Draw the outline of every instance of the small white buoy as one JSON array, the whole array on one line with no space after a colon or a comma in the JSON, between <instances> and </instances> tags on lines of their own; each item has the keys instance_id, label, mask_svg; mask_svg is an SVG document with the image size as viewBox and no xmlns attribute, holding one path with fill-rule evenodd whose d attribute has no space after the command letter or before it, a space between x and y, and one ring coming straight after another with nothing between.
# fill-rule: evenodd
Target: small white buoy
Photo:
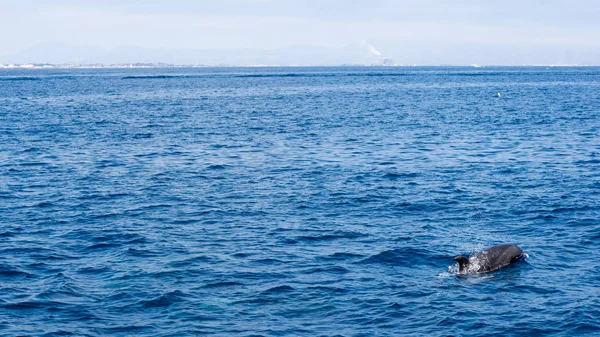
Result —
<instances>
[{"instance_id":1,"label":"small white buoy","mask_svg":"<svg viewBox=\"0 0 600 337\"><path fill-rule=\"evenodd\" d=\"M501 93L500 95L499 91L496 95L496 97L501 97Z\"/></svg>"}]
</instances>

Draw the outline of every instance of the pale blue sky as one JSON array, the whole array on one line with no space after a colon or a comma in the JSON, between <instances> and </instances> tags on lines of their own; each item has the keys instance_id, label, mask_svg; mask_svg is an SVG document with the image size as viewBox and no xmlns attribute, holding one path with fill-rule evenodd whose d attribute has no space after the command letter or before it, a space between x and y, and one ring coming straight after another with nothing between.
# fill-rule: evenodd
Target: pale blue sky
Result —
<instances>
[{"instance_id":1,"label":"pale blue sky","mask_svg":"<svg viewBox=\"0 0 600 337\"><path fill-rule=\"evenodd\" d=\"M356 1L324 0L235 0L203 1L181 0L158 1L110 0L97 1L51 0L0 0L0 62L42 62L73 61L147 61L184 62L197 59L209 63L224 57L226 52L253 54L250 62L262 62L260 51L264 50L264 62L302 63L301 57L314 56L309 63L319 63L317 55L326 54L331 56L328 62L368 62L370 54L375 63L377 57L368 48L368 43L398 63L439 64L521 64L525 63L556 64L561 63L600 64L600 0L501 1L385 0ZM229 57L232 63L247 61ZM293 55L300 49L307 55ZM211 51L206 53L200 57L199 50ZM116 57L115 50L122 52ZM275 55L282 52L285 57Z\"/></svg>"}]
</instances>

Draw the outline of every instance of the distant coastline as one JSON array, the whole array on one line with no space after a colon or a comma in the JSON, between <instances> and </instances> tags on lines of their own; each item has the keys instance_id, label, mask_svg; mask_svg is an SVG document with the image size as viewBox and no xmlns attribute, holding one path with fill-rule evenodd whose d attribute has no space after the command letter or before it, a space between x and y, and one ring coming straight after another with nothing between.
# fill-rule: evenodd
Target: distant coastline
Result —
<instances>
[{"instance_id":1,"label":"distant coastline","mask_svg":"<svg viewBox=\"0 0 600 337\"><path fill-rule=\"evenodd\" d=\"M86 69L109 69L113 68L117 69L136 68L178 68L201 67L213 67L210 65L178 65L166 63L138 63L116 64L69 64L33 63L26 63L22 64L0 64L0 69L79 69L77 68Z\"/></svg>"},{"instance_id":2,"label":"distant coastline","mask_svg":"<svg viewBox=\"0 0 600 337\"><path fill-rule=\"evenodd\" d=\"M140 68L200 68L223 67L330 67L333 65L322 65L278 64L246 64L242 65L234 64L182 64L160 63L128 63L106 64L101 63L89 64L72 64L66 63L62 64L42 63L25 63L21 64L0 64L0 69L117 69ZM375 66L382 67L413 67L418 65L392 64L341 64L332 66L349 67L370 67Z\"/></svg>"},{"instance_id":3,"label":"distant coastline","mask_svg":"<svg viewBox=\"0 0 600 337\"><path fill-rule=\"evenodd\" d=\"M135 63L113 64L69 64L33 63L26 63L20 64L17 63L13 64L0 64L0 69L107 69L160 68L200 68L223 67L322 67L326 65L304 65L252 64L244 65L222 64L212 64L206 65L202 64L190 65L163 63ZM423 64L423 65L409 64L340 64L339 67L418 67L471 67L475 68L496 67L588 67L594 65L570 64L524 64L519 66L515 65L457 65L449 64L431 65Z\"/></svg>"}]
</instances>

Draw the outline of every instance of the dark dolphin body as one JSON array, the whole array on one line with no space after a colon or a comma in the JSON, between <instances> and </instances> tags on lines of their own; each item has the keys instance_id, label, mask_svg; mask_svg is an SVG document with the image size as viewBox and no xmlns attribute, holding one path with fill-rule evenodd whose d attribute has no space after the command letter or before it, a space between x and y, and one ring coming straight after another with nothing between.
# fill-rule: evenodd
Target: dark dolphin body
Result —
<instances>
[{"instance_id":1,"label":"dark dolphin body","mask_svg":"<svg viewBox=\"0 0 600 337\"><path fill-rule=\"evenodd\" d=\"M453 259L459 263L459 274L472 274L492 271L516 262L526 256L522 249L516 245L506 244L502 244L484 250L468 258L464 256L458 256Z\"/></svg>"}]
</instances>

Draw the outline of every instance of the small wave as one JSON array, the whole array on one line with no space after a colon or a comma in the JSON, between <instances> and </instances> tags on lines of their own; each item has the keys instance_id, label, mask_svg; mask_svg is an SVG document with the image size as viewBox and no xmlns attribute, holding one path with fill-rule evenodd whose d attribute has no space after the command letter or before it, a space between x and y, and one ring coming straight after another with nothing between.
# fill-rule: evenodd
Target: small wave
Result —
<instances>
[{"instance_id":1,"label":"small wave","mask_svg":"<svg viewBox=\"0 0 600 337\"><path fill-rule=\"evenodd\" d=\"M337 232L320 235L305 235L287 239L290 243L299 242L311 242L326 241L330 241L340 239L355 239L368 236L369 235L358 232L335 231Z\"/></svg>"},{"instance_id":2,"label":"small wave","mask_svg":"<svg viewBox=\"0 0 600 337\"><path fill-rule=\"evenodd\" d=\"M159 210L169 209L175 206L165 203L158 203L156 204L152 204L144 205L132 208L133 209L128 210L128 212L141 212Z\"/></svg>"},{"instance_id":3,"label":"small wave","mask_svg":"<svg viewBox=\"0 0 600 337\"><path fill-rule=\"evenodd\" d=\"M291 292L295 290L293 287L286 285L280 285L282 286L278 286L270 288L260 293L263 295L266 295L284 293Z\"/></svg>"},{"instance_id":4,"label":"small wave","mask_svg":"<svg viewBox=\"0 0 600 337\"><path fill-rule=\"evenodd\" d=\"M259 259L251 261L251 263L262 264L268 265L277 264L284 264L287 262L278 259L272 258L265 258L263 259Z\"/></svg>"},{"instance_id":5,"label":"small wave","mask_svg":"<svg viewBox=\"0 0 600 337\"><path fill-rule=\"evenodd\" d=\"M135 79L163 79L184 78L188 78L191 76L183 75L142 75L138 76L125 76L120 78L124 80Z\"/></svg>"},{"instance_id":6,"label":"small wave","mask_svg":"<svg viewBox=\"0 0 600 337\"><path fill-rule=\"evenodd\" d=\"M44 151L38 147L30 147L21 151L18 152L20 153L41 153Z\"/></svg>"},{"instance_id":7,"label":"small wave","mask_svg":"<svg viewBox=\"0 0 600 337\"><path fill-rule=\"evenodd\" d=\"M25 302L12 303L8 303L3 306L5 309L12 310L22 310L37 309L41 309L46 308L50 305L49 304L45 302L33 301L23 301Z\"/></svg>"},{"instance_id":8,"label":"small wave","mask_svg":"<svg viewBox=\"0 0 600 337\"><path fill-rule=\"evenodd\" d=\"M331 261L331 260L336 261L342 261L356 259L364 257L364 255L351 253L341 252L337 252L330 255L323 256L317 257L318 260L322 260Z\"/></svg>"},{"instance_id":9,"label":"small wave","mask_svg":"<svg viewBox=\"0 0 600 337\"><path fill-rule=\"evenodd\" d=\"M40 208L48 208L53 206L54 204L50 202L40 202L40 203L33 205L33 207Z\"/></svg>"},{"instance_id":10,"label":"small wave","mask_svg":"<svg viewBox=\"0 0 600 337\"><path fill-rule=\"evenodd\" d=\"M387 250L371 256L358 262L362 264L382 264L403 266L426 265L436 264L440 261L446 260L446 257L436 256L432 254L428 251L423 249L419 249L408 247L395 249Z\"/></svg>"},{"instance_id":11,"label":"small wave","mask_svg":"<svg viewBox=\"0 0 600 337\"><path fill-rule=\"evenodd\" d=\"M40 335L43 337L47 337L66 336L77 336L76 334L70 331L64 330L59 330L61 329L53 331Z\"/></svg>"},{"instance_id":12,"label":"small wave","mask_svg":"<svg viewBox=\"0 0 600 337\"><path fill-rule=\"evenodd\" d=\"M562 292L560 289L554 288L546 288L533 285L524 284L519 287L520 291L532 293L541 295L558 294Z\"/></svg>"},{"instance_id":13,"label":"small wave","mask_svg":"<svg viewBox=\"0 0 600 337\"><path fill-rule=\"evenodd\" d=\"M550 220L557 219L557 217L556 216L548 215L541 215L541 214L530 218L530 220Z\"/></svg>"},{"instance_id":14,"label":"small wave","mask_svg":"<svg viewBox=\"0 0 600 337\"><path fill-rule=\"evenodd\" d=\"M32 277L33 275L27 272L15 269L10 268L0 267L0 278L25 278Z\"/></svg>"},{"instance_id":15,"label":"small wave","mask_svg":"<svg viewBox=\"0 0 600 337\"><path fill-rule=\"evenodd\" d=\"M550 212L555 213L575 212L582 211L595 210L596 208L597 207L593 207L585 205L586 206L574 207L559 207L554 209Z\"/></svg>"},{"instance_id":16,"label":"small wave","mask_svg":"<svg viewBox=\"0 0 600 337\"><path fill-rule=\"evenodd\" d=\"M288 73L284 74L247 74L237 75L234 77L243 78L277 78L298 77L326 77L335 76L335 74L321 74L309 73L305 74L299 73Z\"/></svg>"},{"instance_id":17,"label":"small wave","mask_svg":"<svg viewBox=\"0 0 600 337\"><path fill-rule=\"evenodd\" d=\"M17 165L24 167L43 167L48 165L48 163L40 162L22 162L24 163L20 163Z\"/></svg>"},{"instance_id":18,"label":"small wave","mask_svg":"<svg viewBox=\"0 0 600 337\"><path fill-rule=\"evenodd\" d=\"M217 288L226 287L241 286L244 284L243 283L232 281L222 281L224 282L220 282L210 283L205 285L201 288Z\"/></svg>"},{"instance_id":19,"label":"small wave","mask_svg":"<svg viewBox=\"0 0 600 337\"><path fill-rule=\"evenodd\" d=\"M489 72L482 73L479 72L475 73L452 73L444 74L444 76L466 77L482 77L499 76L503 74L499 73L487 73Z\"/></svg>"},{"instance_id":20,"label":"small wave","mask_svg":"<svg viewBox=\"0 0 600 337\"><path fill-rule=\"evenodd\" d=\"M111 271L112 269L106 266L94 267L96 266L90 266L86 267L83 267L78 269L77 271L78 273L87 274L99 274Z\"/></svg>"},{"instance_id":21,"label":"small wave","mask_svg":"<svg viewBox=\"0 0 600 337\"><path fill-rule=\"evenodd\" d=\"M575 164L589 165L590 164L600 164L600 159L593 159L589 160L580 160L575 162Z\"/></svg>"},{"instance_id":22,"label":"small wave","mask_svg":"<svg viewBox=\"0 0 600 337\"><path fill-rule=\"evenodd\" d=\"M409 76L412 74L402 73L353 73L349 74L346 74L346 76L351 77L402 77Z\"/></svg>"},{"instance_id":23,"label":"small wave","mask_svg":"<svg viewBox=\"0 0 600 337\"><path fill-rule=\"evenodd\" d=\"M410 74L404 73L375 73L371 72L365 73L358 72L356 73L297 73L275 74L243 74L234 76L240 78L297 78L338 77L401 77L410 76Z\"/></svg>"},{"instance_id":24,"label":"small wave","mask_svg":"<svg viewBox=\"0 0 600 337\"><path fill-rule=\"evenodd\" d=\"M119 247L121 246L120 244L112 243L98 243L100 244L95 244L87 247L86 249L88 250L107 249Z\"/></svg>"},{"instance_id":25,"label":"small wave","mask_svg":"<svg viewBox=\"0 0 600 337\"><path fill-rule=\"evenodd\" d=\"M230 256L234 257L239 258L245 258L253 255L255 254L241 252L239 253L235 253Z\"/></svg>"},{"instance_id":26,"label":"small wave","mask_svg":"<svg viewBox=\"0 0 600 337\"><path fill-rule=\"evenodd\" d=\"M341 266L333 266L329 267L321 267L313 268L303 271L303 273L307 274L324 273L341 274L345 274L351 272L348 269Z\"/></svg>"},{"instance_id":27,"label":"small wave","mask_svg":"<svg viewBox=\"0 0 600 337\"><path fill-rule=\"evenodd\" d=\"M402 173L388 172L382 177L393 180L398 179L414 178L419 177L419 173Z\"/></svg>"},{"instance_id":28,"label":"small wave","mask_svg":"<svg viewBox=\"0 0 600 337\"><path fill-rule=\"evenodd\" d=\"M160 256L164 255L164 253L160 251L155 251L148 249L142 249L128 248L125 253L130 256L137 257L153 257Z\"/></svg>"},{"instance_id":29,"label":"small wave","mask_svg":"<svg viewBox=\"0 0 600 337\"><path fill-rule=\"evenodd\" d=\"M11 237L16 236L14 235L18 234L12 231L5 231L0 233L0 237L5 237L3 238Z\"/></svg>"},{"instance_id":30,"label":"small wave","mask_svg":"<svg viewBox=\"0 0 600 337\"><path fill-rule=\"evenodd\" d=\"M92 124L99 125L117 125L120 123L118 122L109 120L103 119L105 120L96 121Z\"/></svg>"},{"instance_id":31,"label":"small wave","mask_svg":"<svg viewBox=\"0 0 600 337\"><path fill-rule=\"evenodd\" d=\"M312 286L307 288L307 290L315 290L320 292L335 293L339 294L351 292L348 290L343 288L331 286Z\"/></svg>"},{"instance_id":32,"label":"small wave","mask_svg":"<svg viewBox=\"0 0 600 337\"><path fill-rule=\"evenodd\" d=\"M511 168L504 168L506 169L501 169L497 171L498 174L505 175L509 175L518 173L518 170Z\"/></svg>"},{"instance_id":33,"label":"small wave","mask_svg":"<svg viewBox=\"0 0 600 337\"><path fill-rule=\"evenodd\" d=\"M206 169L211 170L225 170L227 167L228 169L228 165L224 165L214 164L213 165L209 165Z\"/></svg>"},{"instance_id":34,"label":"small wave","mask_svg":"<svg viewBox=\"0 0 600 337\"><path fill-rule=\"evenodd\" d=\"M121 326L97 329L101 332L101 335L115 335L115 334L128 336L129 335L140 335L144 331L148 330L152 330L153 327L149 325L143 326L145 325L125 325Z\"/></svg>"},{"instance_id":35,"label":"small wave","mask_svg":"<svg viewBox=\"0 0 600 337\"><path fill-rule=\"evenodd\" d=\"M86 301L85 296L80 293L73 290L67 288L67 289L50 290L46 290L39 294L34 297L37 299L47 301L51 301L60 302L66 304L71 304L75 302L80 302Z\"/></svg>"},{"instance_id":36,"label":"small wave","mask_svg":"<svg viewBox=\"0 0 600 337\"><path fill-rule=\"evenodd\" d=\"M168 307L175 303L183 301L185 296L184 292L178 291L173 291L148 300L140 301L140 304L145 308Z\"/></svg>"},{"instance_id":37,"label":"small wave","mask_svg":"<svg viewBox=\"0 0 600 337\"><path fill-rule=\"evenodd\" d=\"M132 136L133 139L145 139L152 138L153 136L153 134L149 133L140 133Z\"/></svg>"},{"instance_id":38,"label":"small wave","mask_svg":"<svg viewBox=\"0 0 600 337\"><path fill-rule=\"evenodd\" d=\"M287 277L286 274L281 273L265 272L236 272L231 275L231 278L235 279L256 280L279 279L283 279Z\"/></svg>"},{"instance_id":39,"label":"small wave","mask_svg":"<svg viewBox=\"0 0 600 337\"><path fill-rule=\"evenodd\" d=\"M120 77L121 80L145 80L166 79L206 79L213 78L228 77L227 75L213 74L178 74L176 75L132 75Z\"/></svg>"},{"instance_id":40,"label":"small wave","mask_svg":"<svg viewBox=\"0 0 600 337\"><path fill-rule=\"evenodd\" d=\"M142 243L146 242L145 236L135 233L115 233L111 234L107 234L100 236L95 237L90 240L96 242L102 242L102 243L106 242L115 241L129 243Z\"/></svg>"},{"instance_id":41,"label":"small wave","mask_svg":"<svg viewBox=\"0 0 600 337\"><path fill-rule=\"evenodd\" d=\"M37 81L41 80L41 78L35 77L0 77L0 81Z\"/></svg>"}]
</instances>

